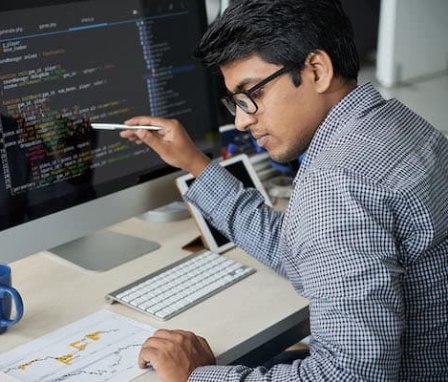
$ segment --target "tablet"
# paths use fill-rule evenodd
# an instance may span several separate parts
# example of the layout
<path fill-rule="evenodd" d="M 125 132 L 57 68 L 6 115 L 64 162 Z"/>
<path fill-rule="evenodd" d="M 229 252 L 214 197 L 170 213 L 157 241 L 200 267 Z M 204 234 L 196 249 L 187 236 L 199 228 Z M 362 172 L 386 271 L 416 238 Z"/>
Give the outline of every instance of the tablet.
<path fill-rule="evenodd" d="M 243 183 L 244 187 L 249 188 L 256 188 L 264 196 L 266 204 L 271 206 L 271 202 L 247 155 L 242 154 L 220 162 L 220 165 L 224 167 L 233 175 Z M 200 231 L 204 246 L 217 253 L 221 253 L 235 246 L 231 241 L 215 228 L 205 219 L 197 208 L 190 203 L 186 202 L 187 206 L 190 210 L 192 216 Z M 176 179 L 176 184 L 179 189 L 181 194 L 185 194 L 195 179 L 192 174 L 187 174 Z"/>

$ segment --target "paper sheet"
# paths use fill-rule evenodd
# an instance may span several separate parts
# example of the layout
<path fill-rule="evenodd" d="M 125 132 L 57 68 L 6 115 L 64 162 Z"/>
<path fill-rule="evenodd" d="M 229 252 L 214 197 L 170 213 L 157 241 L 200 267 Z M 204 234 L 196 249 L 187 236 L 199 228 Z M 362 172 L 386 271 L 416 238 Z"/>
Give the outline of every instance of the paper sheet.
<path fill-rule="evenodd" d="M 61 381 L 84 382 L 120 382 L 129 381 L 145 372 L 139 368 L 137 362 L 140 348 L 144 341 L 154 332 L 154 328 L 106 310 L 102 310 L 12 350 L 0 355 L 0 376 L 7 376 L 23 382 L 57 382 Z"/>

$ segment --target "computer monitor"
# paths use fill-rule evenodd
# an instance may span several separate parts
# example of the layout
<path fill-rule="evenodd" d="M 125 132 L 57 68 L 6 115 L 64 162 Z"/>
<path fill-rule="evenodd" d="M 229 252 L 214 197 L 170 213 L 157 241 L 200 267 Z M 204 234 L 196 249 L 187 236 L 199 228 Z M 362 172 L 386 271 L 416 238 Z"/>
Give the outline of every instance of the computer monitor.
<path fill-rule="evenodd" d="M 156 154 L 144 145 L 137 145 L 121 138 L 117 131 L 93 131 L 90 122 L 120 123 L 134 115 L 155 115 L 179 119 L 200 148 L 212 157 L 216 151 L 213 95 L 207 72 L 191 54 L 206 27 L 205 2 L 196 0 L 85 0 L 81 1 L 53 0 L 3 0 L 0 4 L 0 153 L 1 157 L 0 200 L 0 261 L 11 262 L 27 255 L 63 244 L 61 251 L 74 261 L 92 269 L 109 268 L 149 250 L 145 243 L 138 242 L 135 249 L 121 237 L 112 242 L 100 232 L 98 254 L 89 252 L 99 241 L 81 237 L 174 200 L 179 196 L 173 181 L 180 174 L 162 162 Z M 124 242 L 124 252 L 113 257 L 111 251 Z M 79 239 L 76 246 L 64 244 Z"/>

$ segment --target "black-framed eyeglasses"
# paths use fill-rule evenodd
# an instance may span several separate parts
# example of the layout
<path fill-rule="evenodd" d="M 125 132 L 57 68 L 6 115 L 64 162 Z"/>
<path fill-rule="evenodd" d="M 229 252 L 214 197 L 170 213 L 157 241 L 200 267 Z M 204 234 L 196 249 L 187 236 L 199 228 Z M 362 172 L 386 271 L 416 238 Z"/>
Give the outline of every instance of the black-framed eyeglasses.
<path fill-rule="evenodd" d="M 243 111 L 248 114 L 254 114 L 258 111 L 258 106 L 252 96 L 254 92 L 255 92 L 271 81 L 280 76 L 293 70 L 293 67 L 285 66 L 280 69 L 258 83 L 249 89 L 244 91 L 240 91 L 232 93 L 227 96 L 222 98 L 221 100 L 231 114 L 234 116 L 236 115 L 236 108 L 237 106 Z"/>

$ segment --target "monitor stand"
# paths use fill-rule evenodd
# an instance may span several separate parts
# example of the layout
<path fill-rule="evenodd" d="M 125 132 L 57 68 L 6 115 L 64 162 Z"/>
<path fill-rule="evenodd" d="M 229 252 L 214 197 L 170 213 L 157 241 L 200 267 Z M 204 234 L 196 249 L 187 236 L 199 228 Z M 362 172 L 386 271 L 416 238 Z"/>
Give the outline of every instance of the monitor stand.
<path fill-rule="evenodd" d="M 106 271 L 160 248 L 159 244 L 154 242 L 123 234 L 109 231 L 99 231 L 94 233 L 48 250 L 56 255 L 69 261 L 85 269 L 95 271 Z"/>

